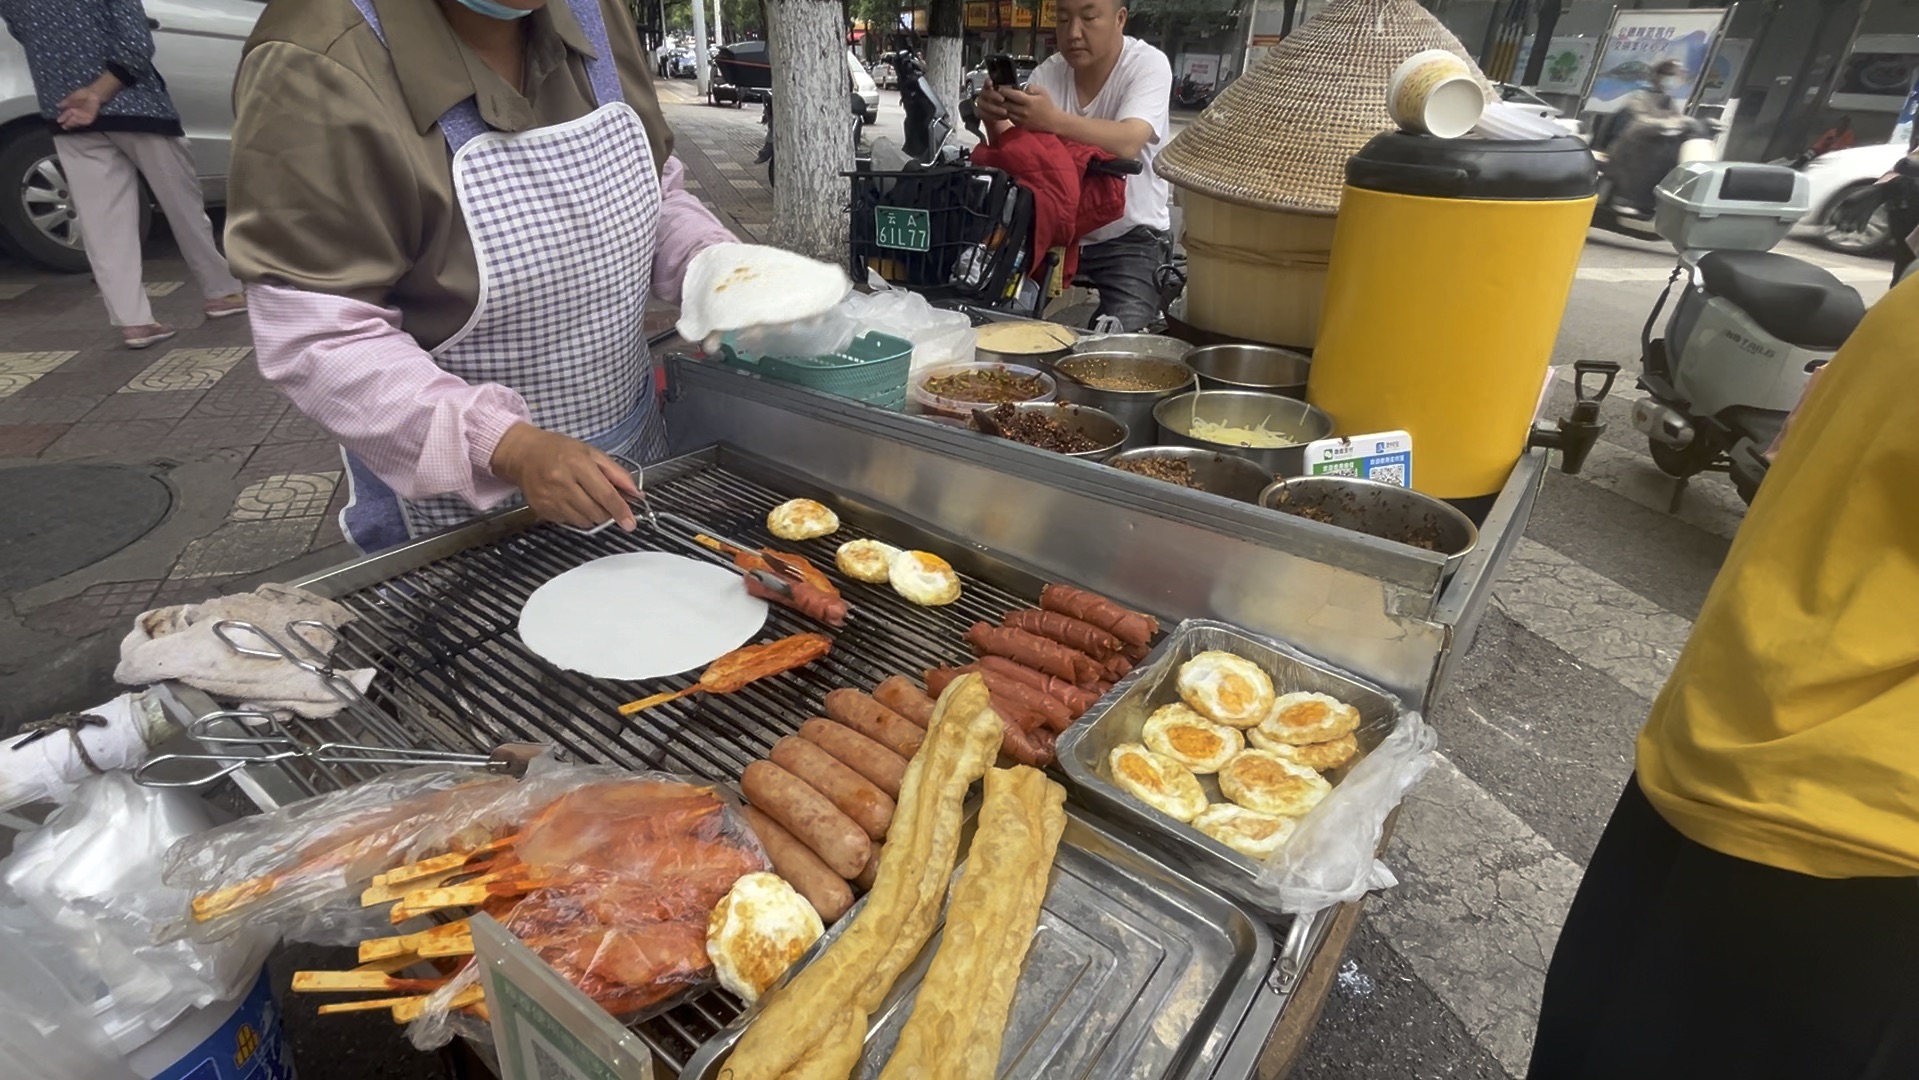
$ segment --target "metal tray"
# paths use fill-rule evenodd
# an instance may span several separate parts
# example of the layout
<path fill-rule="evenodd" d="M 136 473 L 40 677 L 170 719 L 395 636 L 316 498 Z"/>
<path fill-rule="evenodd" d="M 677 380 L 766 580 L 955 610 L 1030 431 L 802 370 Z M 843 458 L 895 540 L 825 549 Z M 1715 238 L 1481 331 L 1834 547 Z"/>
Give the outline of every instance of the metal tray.
<path fill-rule="evenodd" d="M 1179 701 L 1175 682 L 1179 668 L 1198 653 L 1211 650 L 1229 651 L 1255 663 L 1271 675 L 1278 693 L 1322 692 L 1354 705 L 1362 716 L 1357 735 L 1363 757 L 1397 725 L 1401 707 L 1398 699 L 1375 685 L 1310 658 L 1288 646 L 1220 622 L 1187 619 L 1137 669 L 1120 682 L 1058 740 L 1058 758 L 1080 797 L 1121 821 L 1135 825 L 1184 872 L 1269 916 L 1281 916 L 1272 899 L 1253 887 L 1261 865 L 1123 791 L 1110 781 L 1108 753 L 1120 743 L 1140 741 L 1144 721 L 1156 708 Z M 1199 776 L 1210 801 L 1223 801 L 1215 776 Z M 1331 776 L 1336 784 L 1343 770 Z"/>
<path fill-rule="evenodd" d="M 1244 909 L 1142 853 L 1106 827 L 1070 811 L 1032 947 L 1026 957 L 1010 1014 L 996 1076 L 1003 1078 L 1059 1077 L 1190 1080 L 1214 1075 L 1235 1031 L 1264 989 L 1275 946 L 1270 930 Z M 855 1080 L 870 1080 L 880 1074 L 911 1012 L 917 989 L 944 935 L 937 932 L 872 1017 Z M 724 1060 L 759 1009 L 757 1005 L 694 1053 L 680 1080 L 718 1080 L 725 1075 Z M 794 973 L 838 938 L 853 921 L 844 917 L 802 958 Z"/>

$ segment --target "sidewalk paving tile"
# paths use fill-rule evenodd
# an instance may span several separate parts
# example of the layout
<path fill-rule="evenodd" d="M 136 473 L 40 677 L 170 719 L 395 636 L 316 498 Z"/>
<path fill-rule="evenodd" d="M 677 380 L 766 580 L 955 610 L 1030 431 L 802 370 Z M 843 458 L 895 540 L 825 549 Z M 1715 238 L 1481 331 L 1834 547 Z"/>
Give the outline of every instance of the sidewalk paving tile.
<path fill-rule="evenodd" d="M 0 425 L 0 459 L 31 458 L 41 454 L 67 432 L 71 425 L 60 423 L 16 424 Z"/>
<path fill-rule="evenodd" d="M 236 479 L 243 484 L 249 484 L 277 474 L 306 473 L 324 474 L 342 472 L 343 465 L 339 446 L 331 440 L 321 439 L 302 442 L 262 444 L 248 459 Z"/>
<path fill-rule="evenodd" d="M 76 350 L 47 350 L 30 352 L 0 352 L 0 397 L 7 397 L 17 393 L 35 381 L 55 370 L 78 354 Z"/>
<path fill-rule="evenodd" d="M 326 430 L 297 410 L 289 409 L 275 425 L 265 442 L 269 444 L 286 443 L 299 443 L 320 440 L 331 441 L 331 437 Z"/>
<path fill-rule="evenodd" d="M 9 301 L 18 299 L 34 289 L 34 283 L 19 282 L 0 282 L 0 301 Z"/>
<path fill-rule="evenodd" d="M 251 346 L 205 348 L 177 348 L 171 350 L 126 384 L 120 392 L 157 392 L 171 390 L 209 389 L 220 381 L 243 359 L 251 353 Z"/>
<path fill-rule="evenodd" d="M 90 397 L 49 397 L 14 396 L 0 398 L 0 424 L 47 423 L 68 423 L 77 422 L 97 408 L 98 399 Z"/>
<path fill-rule="evenodd" d="M 121 462 L 143 461 L 164 453 L 166 448 L 164 441 L 177 422 L 166 418 L 109 422 L 83 422 L 72 425 L 62 436 L 42 451 L 45 458 L 65 460 L 86 457 L 104 457 Z"/>
<path fill-rule="evenodd" d="M 268 570 L 307 552 L 319 523 L 318 516 L 290 520 L 230 522 L 207 536 L 189 543 L 173 569 L 172 579 L 186 579 L 249 574 Z"/>
<path fill-rule="evenodd" d="M 36 629 L 77 637 L 97 632 L 103 627 L 124 629 L 131 626 L 133 619 L 150 608 L 162 581 L 156 579 L 106 582 L 90 586 L 74 596 L 48 604 L 32 612 L 26 624 Z"/>
<path fill-rule="evenodd" d="M 183 419 L 198 404 L 206 392 L 198 390 L 176 390 L 134 394 L 113 394 L 99 401 L 86 415 L 88 422 L 142 419 Z M 67 399 L 45 399 L 57 401 Z"/>
<path fill-rule="evenodd" d="M 274 521 L 318 517 L 325 513 L 340 478 L 340 472 L 321 473 L 285 473 L 272 475 L 248 485 L 237 497 L 229 518 L 234 521 Z"/>

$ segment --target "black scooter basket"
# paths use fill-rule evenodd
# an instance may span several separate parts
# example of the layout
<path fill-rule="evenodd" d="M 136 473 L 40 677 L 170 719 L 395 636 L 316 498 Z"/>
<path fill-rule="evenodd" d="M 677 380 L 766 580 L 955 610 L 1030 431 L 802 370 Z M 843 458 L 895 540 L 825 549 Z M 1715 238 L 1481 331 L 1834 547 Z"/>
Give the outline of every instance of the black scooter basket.
<path fill-rule="evenodd" d="M 1015 293 L 1021 273 L 1033 266 L 1032 237 L 1034 210 L 1032 194 L 1001 169 L 966 166 L 934 166 L 897 172 L 871 171 L 847 174 L 851 181 L 850 224 L 850 271 L 857 282 L 866 280 L 869 269 L 894 286 L 920 292 L 932 299 L 958 299 L 993 304 Z"/>

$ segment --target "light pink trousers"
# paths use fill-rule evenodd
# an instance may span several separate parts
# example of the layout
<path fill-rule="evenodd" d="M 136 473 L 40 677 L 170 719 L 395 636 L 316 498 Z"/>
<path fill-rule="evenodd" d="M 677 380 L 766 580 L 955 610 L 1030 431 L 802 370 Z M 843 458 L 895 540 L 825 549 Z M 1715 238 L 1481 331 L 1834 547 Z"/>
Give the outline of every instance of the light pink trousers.
<path fill-rule="evenodd" d="M 139 178 L 143 176 L 170 224 L 180 250 L 207 298 L 223 297 L 243 290 L 215 243 L 197 175 L 184 138 L 148 133 L 99 132 L 55 136 L 53 140 L 72 194 L 89 262 L 113 323 L 119 326 L 144 326 L 155 322 L 142 279 Z"/>

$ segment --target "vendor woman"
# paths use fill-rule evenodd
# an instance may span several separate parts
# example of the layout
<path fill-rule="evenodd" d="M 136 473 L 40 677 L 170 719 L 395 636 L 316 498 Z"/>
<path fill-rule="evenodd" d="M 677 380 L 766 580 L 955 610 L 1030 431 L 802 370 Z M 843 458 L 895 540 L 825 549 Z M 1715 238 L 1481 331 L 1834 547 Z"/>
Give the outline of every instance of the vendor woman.
<path fill-rule="evenodd" d="M 617 0 L 306 0 L 269 5 L 248 44 L 239 73 L 227 240 L 233 269 L 247 285 L 258 361 L 263 374 L 343 445 L 353 494 L 342 527 L 368 552 L 459 522 L 521 494 L 543 519 L 584 527 L 612 519 L 631 529 L 631 476 L 611 454 L 648 463 L 667 449 L 642 323 L 649 295 L 677 303 L 685 265 L 703 247 L 735 238 L 686 190 L 627 7 Z"/>

